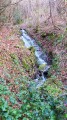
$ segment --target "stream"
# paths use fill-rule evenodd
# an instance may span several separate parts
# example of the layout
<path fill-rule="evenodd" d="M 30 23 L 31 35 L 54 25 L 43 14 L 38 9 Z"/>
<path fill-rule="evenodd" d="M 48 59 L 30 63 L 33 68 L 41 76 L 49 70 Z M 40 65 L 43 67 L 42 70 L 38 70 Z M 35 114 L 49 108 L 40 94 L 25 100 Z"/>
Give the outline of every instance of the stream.
<path fill-rule="evenodd" d="M 47 77 L 46 77 L 48 73 L 48 71 L 50 67 L 50 65 L 48 65 L 47 61 L 47 57 L 46 53 L 44 53 L 41 47 L 37 44 L 36 40 L 30 37 L 26 31 L 27 30 L 21 29 L 21 35 L 20 39 L 23 40 L 24 43 L 26 48 L 28 48 L 33 47 L 35 50 L 35 55 L 37 63 L 37 65 L 38 65 L 40 69 L 35 78 L 36 79 L 34 79 L 37 85 L 37 88 L 41 86 L 42 84 L 43 86 L 43 84 L 46 80 Z"/>

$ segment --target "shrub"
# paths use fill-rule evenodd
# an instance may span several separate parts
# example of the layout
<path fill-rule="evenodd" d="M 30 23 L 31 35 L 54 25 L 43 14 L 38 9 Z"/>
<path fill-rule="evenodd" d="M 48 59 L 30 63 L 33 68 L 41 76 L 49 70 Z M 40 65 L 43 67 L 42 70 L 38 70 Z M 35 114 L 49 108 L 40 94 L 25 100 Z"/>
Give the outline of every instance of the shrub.
<path fill-rule="evenodd" d="M 0 116 L 2 120 L 64 120 L 66 117 L 65 111 L 64 107 L 63 102 L 60 98 L 56 98 L 53 96 L 49 94 L 48 90 L 44 85 L 37 89 L 35 83 L 30 81 L 29 78 L 24 77 L 20 77 L 16 79 L 15 78 L 15 83 L 12 84 L 16 84 L 19 85 L 19 89 L 18 93 L 12 92 L 9 90 L 9 86 L 12 86 L 10 85 L 9 84 L 5 86 L 5 79 L 4 81 L 1 77 L 0 80 L 0 84 L 1 82 L 0 89 Z M 5 96 L 8 96 L 9 99 L 5 100 Z M 21 105 L 20 102 L 17 102 L 20 101 L 21 101 Z M 18 107 L 13 107 L 16 106 Z M 18 98 L 18 101 L 17 100 Z"/>

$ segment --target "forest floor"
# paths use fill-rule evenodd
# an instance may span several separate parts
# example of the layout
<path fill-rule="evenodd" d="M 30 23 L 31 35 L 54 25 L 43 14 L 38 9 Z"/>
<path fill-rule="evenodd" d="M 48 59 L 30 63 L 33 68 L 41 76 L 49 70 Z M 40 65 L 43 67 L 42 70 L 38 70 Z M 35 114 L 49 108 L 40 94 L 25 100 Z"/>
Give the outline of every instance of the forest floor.
<path fill-rule="evenodd" d="M 38 43 L 43 49 L 43 50 L 47 52 L 50 57 L 51 52 L 52 53 L 54 60 L 53 59 L 53 64 L 55 64 L 52 70 L 51 69 L 51 74 L 56 76 L 58 80 L 61 80 L 66 86 L 67 84 L 67 66 L 66 68 L 67 64 L 67 30 L 63 31 L 65 30 L 61 30 L 57 28 L 58 29 L 54 29 L 50 24 L 48 27 L 41 26 L 43 27 L 40 28 L 36 26 L 36 28 L 34 28 L 28 25 L 22 24 L 21 27 L 22 28 L 27 30 L 30 35 L 34 38 L 35 38 Z"/>
<path fill-rule="evenodd" d="M 52 75 L 54 75 L 66 85 L 67 85 L 67 67 L 66 69 L 67 63 L 67 37 L 66 33 L 67 31 L 65 31 L 65 33 L 61 35 L 60 33 L 58 34 L 54 31 L 52 31 L 48 33 L 43 30 L 43 31 L 41 30 L 30 28 L 27 26 L 22 25 L 18 26 L 11 26 L 5 25 L 7 26 L 2 27 L 0 34 L 0 76 L 4 77 L 4 70 L 5 68 L 7 72 L 7 68 L 9 72 L 10 71 L 10 74 L 16 70 L 12 71 L 10 58 L 9 56 L 12 54 L 15 54 L 20 58 L 20 56 L 22 56 L 23 57 L 27 57 L 23 55 L 21 55 L 22 52 L 22 51 L 26 51 L 25 55 L 26 54 L 30 55 L 30 51 L 28 49 L 27 52 L 25 49 L 27 48 L 24 48 L 21 50 L 22 46 L 21 48 L 19 47 L 21 43 L 19 39 L 20 39 L 20 33 L 19 31 L 20 27 L 25 28 L 32 37 L 35 38 L 38 43 L 43 49 L 43 50 L 47 52 L 50 57 L 51 52 L 54 59 L 53 64 L 55 64 L 51 70 L 52 71 L 50 71 Z M 29 74 L 29 76 L 31 76 L 30 72 L 27 72 L 26 74 L 30 73 Z M 19 57 L 18 55 L 21 54 L 20 55 Z M 11 69 L 11 72 L 10 70 L 8 69 Z M 3 59 L 4 56 L 4 61 Z M 21 59 L 20 61 L 22 61 Z"/>
<path fill-rule="evenodd" d="M 4 79 L 7 85 L 8 85 L 9 83 L 13 85 L 9 88 L 13 91 L 14 90 L 16 92 L 18 86 L 14 84 L 15 81 L 14 80 L 21 76 L 29 77 L 31 78 L 35 73 L 35 59 L 33 51 L 31 54 L 31 51 L 29 49 L 25 48 L 23 43 L 20 39 L 20 35 L 19 28 L 11 26 L 5 25 L 7 26 L 3 26 L 0 32 L 0 78 Z"/>
<path fill-rule="evenodd" d="M 37 42 L 43 49 L 45 52 L 46 50 L 50 57 L 51 53 L 53 56 L 53 62 L 51 68 L 49 72 L 50 76 L 40 89 L 36 89 L 35 82 L 33 79 L 33 77 L 37 71 L 36 70 L 36 62 L 35 58 L 34 51 L 26 48 L 24 45 L 24 44 L 20 39 L 21 34 L 20 33 L 20 27 L 24 28 L 23 27 L 22 25 L 18 25 L 14 26 L 8 24 L 3 26 L 0 31 L 0 97 L 0 120 L 8 120 L 6 119 L 15 120 L 21 120 L 21 119 L 25 120 L 29 120 L 29 118 L 36 120 L 37 118 L 40 120 L 43 116 L 43 114 L 41 114 L 42 110 L 42 108 L 45 112 L 46 119 L 48 113 L 48 118 L 54 119 L 55 120 L 55 116 L 58 120 L 60 120 L 58 115 L 60 114 L 62 116 L 62 120 L 66 120 L 67 116 L 66 112 L 67 110 L 67 104 L 66 99 L 67 92 L 66 94 L 67 89 L 66 84 L 67 84 L 66 77 L 66 58 L 67 60 L 66 53 L 66 44 L 67 46 L 66 39 L 66 32 L 64 36 L 59 35 L 59 37 L 54 33 L 50 33 L 50 34 L 42 32 L 39 31 L 39 32 L 33 29 L 29 28 L 29 30 L 27 26 L 26 25 L 26 29 L 31 36 L 36 39 Z M 62 115 L 62 112 L 59 113 L 60 109 L 62 111 L 64 111 Z M 39 115 L 39 119 L 38 116 L 36 114 L 37 111 Z M 47 115 L 46 113 L 47 110 Z M 50 114 L 51 111 L 51 116 Z M 62 83 L 63 81 L 63 85 Z M 62 100 L 61 98 L 62 96 Z M 36 113 L 35 111 L 36 109 Z"/>

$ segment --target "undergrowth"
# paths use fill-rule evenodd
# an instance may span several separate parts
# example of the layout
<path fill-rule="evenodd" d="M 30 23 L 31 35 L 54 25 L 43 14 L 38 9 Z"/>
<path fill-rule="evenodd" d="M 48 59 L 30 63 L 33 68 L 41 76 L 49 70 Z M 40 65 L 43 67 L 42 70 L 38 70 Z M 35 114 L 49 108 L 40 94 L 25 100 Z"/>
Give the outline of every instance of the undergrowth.
<path fill-rule="evenodd" d="M 67 97 L 66 91 L 62 89 L 63 87 L 62 83 L 58 81 L 55 75 L 51 75 L 51 76 L 41 87 L 37 89 L 36 84 L 34 81 L 34 80 L 29 79 L 28 77 L 24 77 L 24 75 L 27 76 L 24 73 L 28 72 L 28 74 L 31 73 L 31 76 L 34 72 L 33 68 L 35 67 L 35 62 L 34 64 L 35 59 L 34 54 L 34 50 L 35 49 L 31 48 L 26 52 L 24 51 L 28 49 L 24 49 L 22 52 L 21 50 L 18 45 L 16 46 L 15 46 L 17 50 L 21 51 L 17 54 L 14 52 L 9 54 L 11 62 L 12 62 L 11 72 L 9 71 L 8 73 L 8 66 L 5 73 L 6 74 L 3 80 L 2 76 L 0 79 L 0 120 L 66 120 L 67 118 L 67 109 L 65 104 Z M 57 71 L 59 66 L 59 56 L 55 55 L 54 56 L 53 60 L 53 64 L 51 68 L 51 69 Z M 25 70 L 22 75 L 22 72 L 21 67 L 25 69 Z M 53 37 L 55 36 L 51 34 L 50 38 L 48 39 L 52 39 L 52 35 Z M 0 64 L 0 66 L 4 66 L 1 61 Z M 9 80 L 13 80 L 12 82 Z M 9 62 L 9 61 L 10 60 L 6 61 Z M 42 36 L 44 37 L 43 34 Z M 3 59 L 5 60 L 4 57 Z M 14 73 L 17 72 L 16 74 Z M 5 53 L 4 51 L 3 53 Z M 42 65 L 41 67 L 43 67 Z M 12 72 L 13 70 L 13 74 Z"/>
<path fill-rule="evenodd" d="M 20 76 L 19 78 L 16 78 L 13 84 L 13 85 L 12 85 L 9 83 L 10 84 L 6 84 L 6 81 L 4 79 L 0 78 L 0 120 L 66 120 L 67 116 L 63 102 L 59 97 L 55 96 L 49 93 L 53 90 L 54 90 L 54 94 L 59 95 L 58 92 L 58 90 L 61 94 L 63 92 L 58 89 L 58 88 L 56 89 L 52 87 L 48 87 L 50 86 L 50 82 L 47 87 L 47 83 L 46 83 L 41 87 L 38 89 L 36 89 L 36 84 L 30 80 L 29 79 L 29 78 L 24 77 Z M 13 86 L 14 84 L 17 90 L 18 89 L 18 91 L 17 92 L 13 91 L 10 90 L 10 86 L 12 86 Z M 18 85 L 18 88 L 17 87 Z"/>

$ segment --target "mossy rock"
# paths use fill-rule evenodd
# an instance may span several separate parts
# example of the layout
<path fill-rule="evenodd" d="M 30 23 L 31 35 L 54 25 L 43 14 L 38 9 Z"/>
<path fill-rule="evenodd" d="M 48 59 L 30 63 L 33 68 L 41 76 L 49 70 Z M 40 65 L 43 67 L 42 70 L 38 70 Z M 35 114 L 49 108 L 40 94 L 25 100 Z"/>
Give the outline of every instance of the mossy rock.
<path fill-rule="evenodd" d="M 30 70 L 34 68 L 35 64 L 35 60 L 34 56 L 25 56 L 25 58 L 23 58 L 22 63 L 23 66 L 26 70 Z"/>
<path fill-rule="evenodd" d="M 43 64 L 39 65 L 39 66 L 38 70 L 43 71 L 46 67 L 47 64 Z"/>
<path fill-rule="evenodd" d="M 34 70 L 34 67 L 36 62 L 35 55 L 33 47 L 31 47 L 29 51 L 31 53 L 28 55 L 25 53 L 22 59 L 22 64 L 25 69 L 25 70 L 32 71 Z M 27 50 L 28 52 L 28 49 Z"/>
<path fill-rule="evenodd" d="M 32 46 L 28 48 L 32 53 L 35 53 L 35 48 Z"/>

